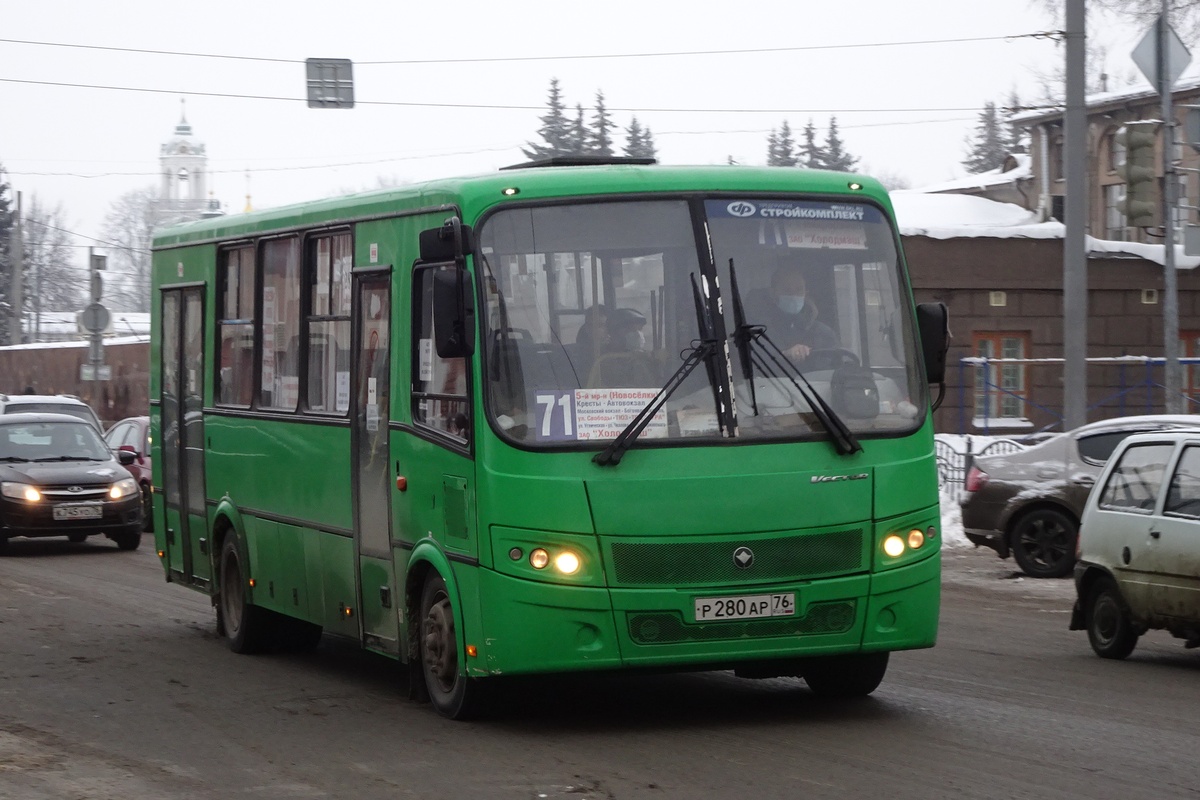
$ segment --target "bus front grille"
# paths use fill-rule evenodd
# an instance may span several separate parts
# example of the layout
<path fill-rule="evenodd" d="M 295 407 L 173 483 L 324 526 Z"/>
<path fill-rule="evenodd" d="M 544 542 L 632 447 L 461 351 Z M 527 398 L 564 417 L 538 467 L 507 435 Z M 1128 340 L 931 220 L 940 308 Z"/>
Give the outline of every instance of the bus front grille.
<path fill-rule="evenodd" d="M 715 541 L 659 542 L 634 542 L 616 541 L 610 546 L 615 584 L 626 586 L 686 586 L 700 584 L 746 583 L 806 579 L 851 573 L 862 569 L 864 559 L 863 530 L 859 528 L 832 532 L 810 533 L 774 538 L 724 538 Z M 754 557 L 747 567 L 735 562 L 734 551 L 749 547 Z"/>
<path fill-rule="evenodd" d="M 805 617 L 794 617 L 747 621 L 712 622 L 691 624 L 684 622 L 678 612 L 632 612 L 627 615 L 628 634 L 635 643 L 644 645 L 731 640 L 746 638 L 780 637 L 810 634 L 843 633 L 851 629 L 856 617 L 856 603 L 853 599 L 811 604 Z"/>

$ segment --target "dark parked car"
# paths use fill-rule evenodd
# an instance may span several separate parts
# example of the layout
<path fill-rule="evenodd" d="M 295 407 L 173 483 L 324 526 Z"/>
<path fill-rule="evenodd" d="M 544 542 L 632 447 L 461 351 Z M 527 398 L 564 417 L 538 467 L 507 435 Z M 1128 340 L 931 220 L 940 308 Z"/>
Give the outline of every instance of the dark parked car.
<path fill-rule="evenodd" d="M 27 413 L 47 413 L 66 414 L 86 421 L 93 425 L 99 432 L 103 432 L 103 425 L 92 408 L 77 397 L 65 394 L 51 395 L 42 395 L 30 394 L 12 395 L 0 394 L 0 414 Z"/>
<path fill-rule="evenodd" d="M 1069 575 L 1075 563 L 1079 522 L 1091 488 L 1116 446 L 1134 433 L 1198 426 L 1200 415 L 1149 415 L 1117 418 L 1091 423 L 1055 436 L 1019 452 L 978 457 L 966 476 L 961 504 L 964 533 L 975 545 L 993 548 L 1003 559 L 1012 556 L 1024 573 L 1041 579 Z"/>
<path fill-rule="evenodd" d="M 0 414 L 0 550 L 7 546 L 9 538 L 66 536 L 71 542 L 81 542 L 91 535 L 105 535 L 125 551 L 139 547 L 142 530 L 142 507 L 138 484 L 122 463 L 134 461 L 131 453 L 113 454 L 93 425 L 65 414 Z"/>
<path fill-rule="evenodd" d="M 149 416 L 137 416 L 120 420 L 112 426 L 103 437 L 112 451 L 123 451 L 133 453 L 134 461 L 126 466 L 139 485 L 143 506 L 144 530 L 150 533 L 153 529 L 152 500 L 152 460 L 150 451 Z"/>

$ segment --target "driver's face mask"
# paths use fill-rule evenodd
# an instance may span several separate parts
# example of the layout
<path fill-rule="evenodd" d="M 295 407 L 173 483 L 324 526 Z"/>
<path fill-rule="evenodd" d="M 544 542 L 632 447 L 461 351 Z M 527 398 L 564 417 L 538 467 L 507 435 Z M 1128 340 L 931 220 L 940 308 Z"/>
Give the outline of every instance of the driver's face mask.
<path fill-rule="evenodd" d="M 791 314 L 799 314 L 805 305 L 805 295 L 780 295 L 777 302 L 780 309 L 786 313 Z"/>

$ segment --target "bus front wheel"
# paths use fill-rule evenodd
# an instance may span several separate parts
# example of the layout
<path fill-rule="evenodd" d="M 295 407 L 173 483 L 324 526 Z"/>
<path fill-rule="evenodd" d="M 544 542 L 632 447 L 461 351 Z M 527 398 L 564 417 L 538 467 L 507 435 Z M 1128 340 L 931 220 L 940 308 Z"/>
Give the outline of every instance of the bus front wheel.
<path fill-rule="evenodd" d="M 464 719 L 475 715 L 479 709 L 481 688 L 478 682 L 465 676 L 461 658 L 453 604 L 444 579 L 433 572 L 425 582 L 421 602 L 419 639 L 421 667 L 431 704 L 439 714 L 452 719 Z"/>
<path fill-rule="evenodd" d="M 803 676 L 810 689 L 818 695 L 833 697 L 862 697 L 870 694 L 880 685 L 887 668 L 889 652 L 840 656 L 832 656 L 815 659 L 804 665 Z"/>
<path fill-rule="evenodd" d="M 223 631 L 233 652 L 243 654 L 257 653 L 268 649 L 271 637 L 270 622 L 267 611 L 248 602 L 246 577 L 236 535 L 231 532 L 223 542 L 219 564 L 219 601 L 217 605 L 218 630 Z"/>

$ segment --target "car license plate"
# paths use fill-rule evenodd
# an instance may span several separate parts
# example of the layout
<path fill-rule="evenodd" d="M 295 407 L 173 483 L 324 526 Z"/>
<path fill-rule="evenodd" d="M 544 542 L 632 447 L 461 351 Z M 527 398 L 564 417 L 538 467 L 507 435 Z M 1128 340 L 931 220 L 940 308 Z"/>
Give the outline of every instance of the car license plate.
<path fill-rule="evenodd" d="M 53 520 L 97 519 L 102 517 L 103 513 L 102 505 L 98 504 L 82 504 L 78 505 L 58 505 L 53 508 Z"/>
<path fill-rule="evenodd" d="M 716 620 L 764 618 L 769 617 L 793 616 L 796 611 L 795 593 L 784 593 L 738 596 L 695 598 L 695 618 L 697 622 Z"/>

